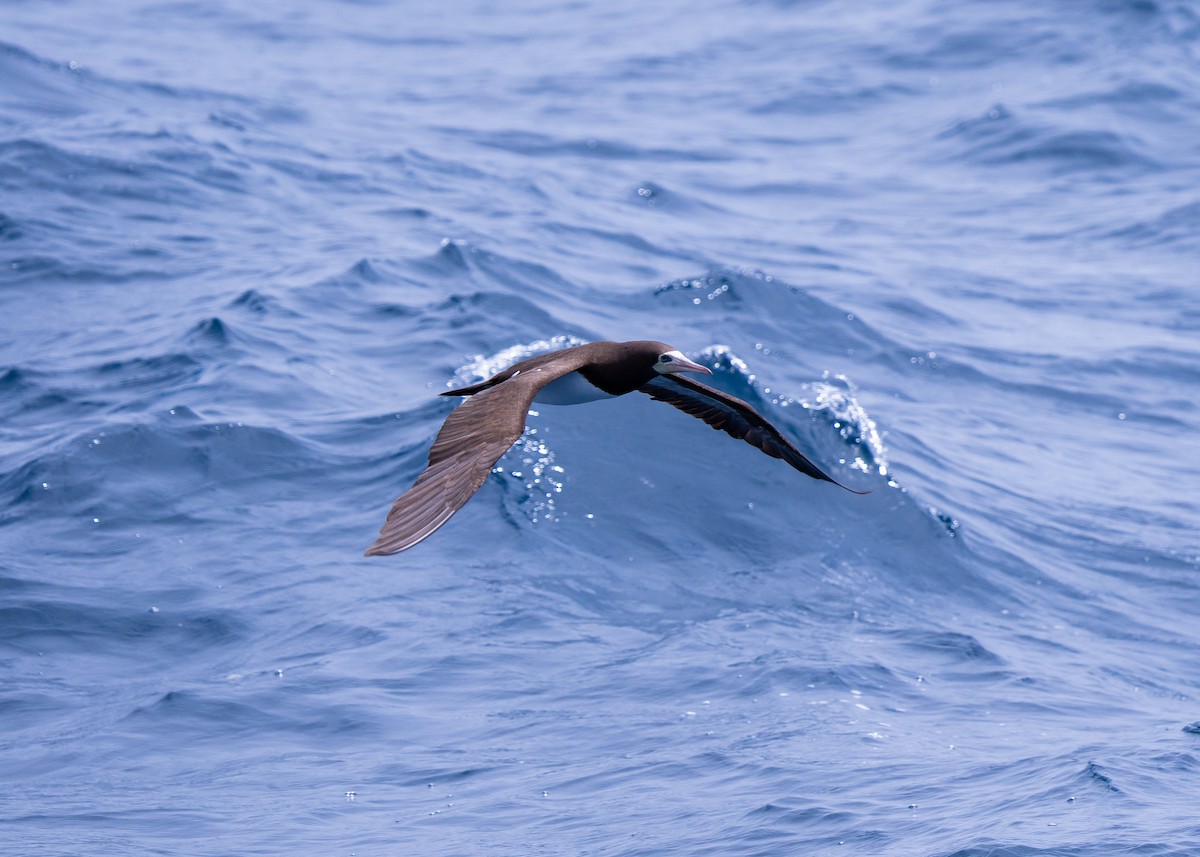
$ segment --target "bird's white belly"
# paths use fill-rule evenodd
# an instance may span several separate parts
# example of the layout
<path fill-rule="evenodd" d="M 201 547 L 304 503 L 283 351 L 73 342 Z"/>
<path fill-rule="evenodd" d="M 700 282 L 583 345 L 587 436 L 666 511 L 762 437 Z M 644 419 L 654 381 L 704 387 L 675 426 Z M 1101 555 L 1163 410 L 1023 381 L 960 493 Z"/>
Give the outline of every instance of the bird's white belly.
<path fill-rule="evenodd" d="M 590 383 L 579 372 L 570 372 L 542 388 L 535 397 L 534 401 L 541 404 L 560 405 L 567 405 L 588 402 L 613 397 Z"/>

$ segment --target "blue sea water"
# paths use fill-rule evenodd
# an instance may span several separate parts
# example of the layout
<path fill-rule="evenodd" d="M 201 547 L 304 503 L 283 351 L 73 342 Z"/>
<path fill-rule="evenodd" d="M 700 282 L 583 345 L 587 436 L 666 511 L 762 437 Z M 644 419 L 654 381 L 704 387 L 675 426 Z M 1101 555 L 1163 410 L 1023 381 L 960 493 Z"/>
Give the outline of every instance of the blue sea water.
<path fill-rule="evenodd" d="M 421 3 L 14 0 L 0 7 L 0 850 L 7 854 L 314 855 L 917 855 L 975 857 L 1200 855 L 1200 10 L 1171 0 L 986 3 L 981 0 Z M 392 500 L 412 482 L 451 403 L 435 394 L 543 349 L 597 339 L 661 338 L 714 367 L 714 383 L 754 403 L 857 496 L 811 480 L 645 396 L 535 412 L 526 435 L 466 508 L 432 539 L 395 558 L 362 558 Z"/>

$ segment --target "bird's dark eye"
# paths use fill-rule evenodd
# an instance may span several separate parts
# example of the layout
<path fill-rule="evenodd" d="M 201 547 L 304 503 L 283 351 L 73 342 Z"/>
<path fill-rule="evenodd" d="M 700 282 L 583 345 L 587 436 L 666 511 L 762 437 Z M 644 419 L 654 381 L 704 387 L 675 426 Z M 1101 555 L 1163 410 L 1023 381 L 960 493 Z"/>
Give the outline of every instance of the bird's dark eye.
<path fill-rule="evenodd" d="M 660 356 L 659 361 L 661 363 L 668 363 L 672 362 L 673 358 L 668 354 L 664 354 Z"/>

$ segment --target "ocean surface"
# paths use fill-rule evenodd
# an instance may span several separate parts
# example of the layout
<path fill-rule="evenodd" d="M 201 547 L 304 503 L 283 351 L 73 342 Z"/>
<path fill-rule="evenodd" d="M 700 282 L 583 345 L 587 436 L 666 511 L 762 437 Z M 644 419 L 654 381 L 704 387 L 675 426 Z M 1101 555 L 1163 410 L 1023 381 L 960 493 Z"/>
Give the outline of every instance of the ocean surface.
<path fill-rule="evenodd" d="M 527 2 L 8 0 L 0 14 L 0 853 L 52 855 L 913 855 L 975 857 L 1200 855 L 1200 6 L 1174 0 Z M 534 412 L 525 435 L 464 510 L 430 540 L 397 557 L 363 558 L 393 499 L 413 482 L 453 401 L 435 395 L 540 351 L 589 340 L 660 338 L 714 369 L 714 383 L 759 407 L 822 467 L 866 496 L 816 482 L 646 396 Z"/>

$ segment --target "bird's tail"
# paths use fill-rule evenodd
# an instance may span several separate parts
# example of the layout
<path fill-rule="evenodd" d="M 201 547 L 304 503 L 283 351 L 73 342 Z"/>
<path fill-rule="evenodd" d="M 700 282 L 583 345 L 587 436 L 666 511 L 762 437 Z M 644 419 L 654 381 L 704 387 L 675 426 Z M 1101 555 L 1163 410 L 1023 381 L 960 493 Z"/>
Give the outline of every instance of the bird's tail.
<path fill-rule="evenodd" d="M 465 387 L 445 391 L 439 394 L 441 396 L 453 396 L 466 397 L 482 391 L 494 385 L 494 379 L 489 380 Z"/>

